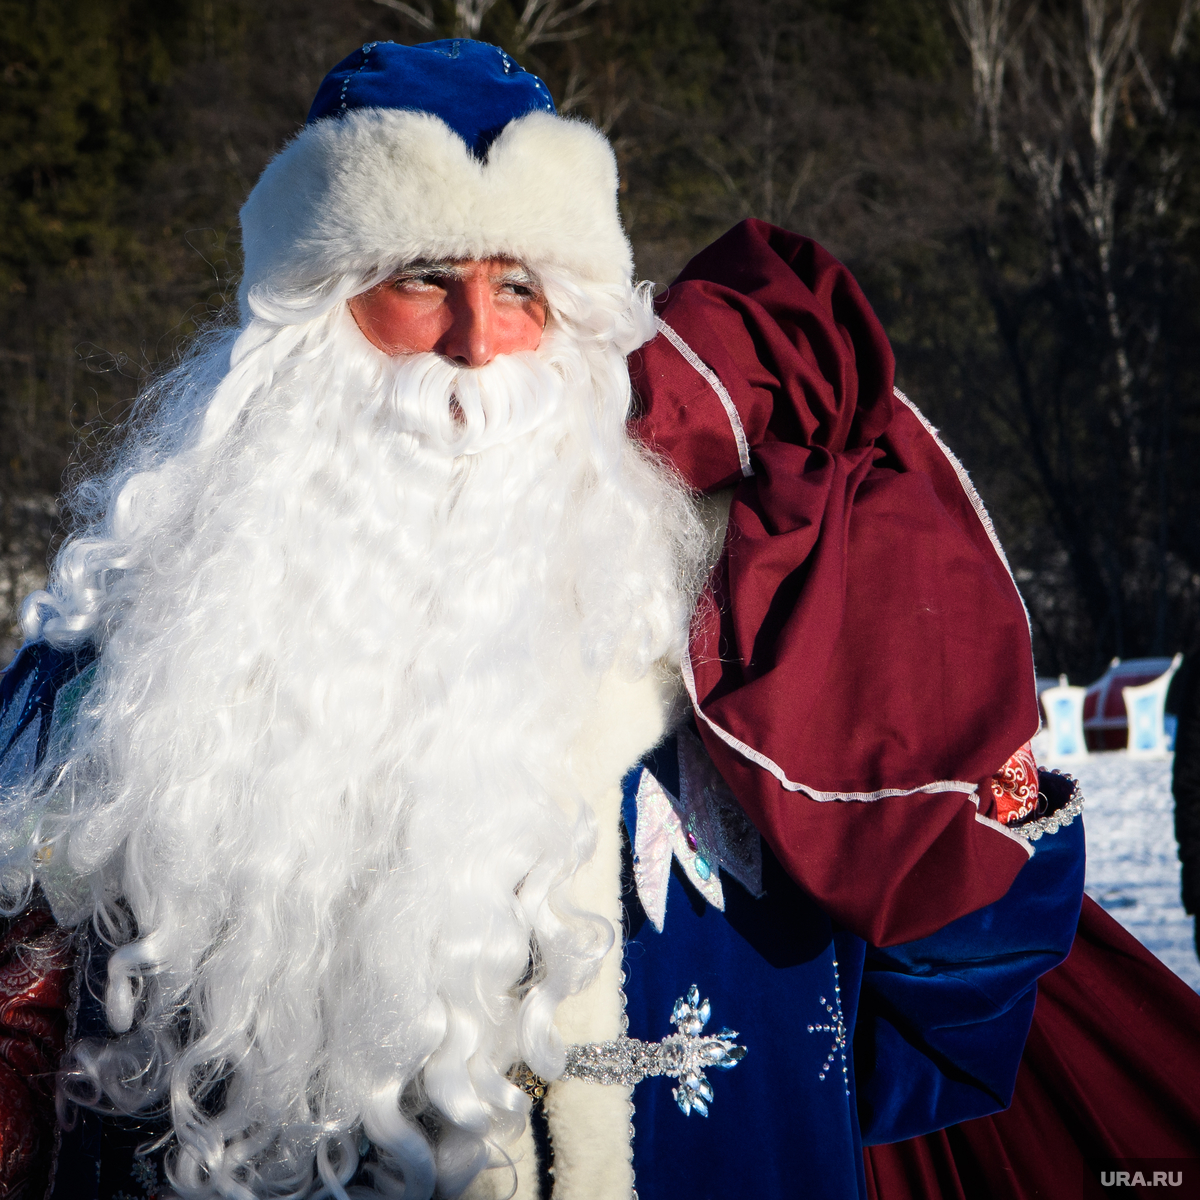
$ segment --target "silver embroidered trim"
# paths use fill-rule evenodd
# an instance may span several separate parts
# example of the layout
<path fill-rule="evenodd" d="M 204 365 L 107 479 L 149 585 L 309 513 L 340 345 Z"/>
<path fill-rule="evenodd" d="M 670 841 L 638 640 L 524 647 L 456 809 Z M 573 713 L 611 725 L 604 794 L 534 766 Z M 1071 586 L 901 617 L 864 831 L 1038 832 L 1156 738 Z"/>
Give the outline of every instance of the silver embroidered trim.
<path fill-rule="evenodd" d="M 800 792 L 819 802 L 860 801 L 868 802 L 886 798 L 920 794 L 935 794 L 945 792 L 958 792 L 975 799 L 978 789 L 977 784 L 959 780 L 943 780 L 906 788 L 886 788 L 871 792 L 825 792 L 788 778 L 781 767 L 771 759 L 754 749 L 714 722 L 703 710 L 697 693 L 694 673 L 689 650 L 686 646 L 681 654 L 680 667 L 685 686 L 695 714 L 723 741 L 748 760 L 772 774 L 786 791 Z"/>
<path fill-rule="evenodd" d="M 689 344 L 680 336 L 676 330 L 660 318 L 655 317 L 656 326 L 689 364 L 709 385 L 724 408 L 737 448 L 740 469 L 743 477 L 750 477 L 754 475 L 748 442 L 740 417 L 728 391 L 719 378 L 699 357 Z"/>
<path fill-rule="evenodd" d="M 949 462 L 994 548 L 1010 577 L 1014 578 L 1004 550 L 983 501 L 960 460 L 941 439 L 939 432 L 906 394 L 894 385 L 893 393 L 916 417 Z"/>
<path fill-rule="evenodd" d="M 746 1048 L 735 1043 L 737 1032 L 725 1028 L 715 1035 L 701 1034 L 711 1012 L 708 999 L 701 1000 L 697 985 L 692 985 L 687 994 L 676 1001 L 671 1017 L 678 1030 L 655 1044 L 626 1036 L 604 1042 L 570 1045 L 566 1051 L 566 1067 L 561 1077 L 608 1085 L 634 1086 L 649 1077 L 665 1076 L 681 1081 L 672 1092 L 678 1106 L 688 1116 L 693 1110 L 706 1117 L 713 1098 L 712 1087 L 705 1074 L 709 1068 L 731 1069 L 745 1056 Z"/>
<path fill-rule="evenodd" d="M 1013 832 L 1032 841 L 1038 840 L 1045 834 L 1055 834 L 1062 828 L 1070 826 L 1083 811 L 1084 797 L 1077 780 L 1068 775 L 1063 775 L 1075 786 L 1070 800 L 1059 809 L 1052 813 L 1028 823 L 1012 826 Z"/>

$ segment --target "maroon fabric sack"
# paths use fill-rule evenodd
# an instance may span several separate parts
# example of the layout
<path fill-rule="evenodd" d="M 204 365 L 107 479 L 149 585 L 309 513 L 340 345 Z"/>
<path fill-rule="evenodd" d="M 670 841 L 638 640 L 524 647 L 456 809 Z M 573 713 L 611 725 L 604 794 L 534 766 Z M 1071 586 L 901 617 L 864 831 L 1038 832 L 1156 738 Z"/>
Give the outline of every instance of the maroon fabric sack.
<path fill-rule="evenodd" d="M 1101 1187 L 1101 1170 L 1115 1159 L 1191 1160 L 1192 1182 L 1200 1181 L 1200 998 L 1096 904 L 1086 897 L 1076 939 L 1068 959 L 1041 978 L 1034 1018 L 1010 1109 L 920 1138 L 863 1151 L 870 1200 L 1094 1200 L 1107 1194 Z M 1161 1195 L 1163 1187 L 1131 1188 L 1127 1195 Z"/>
<path fill-rule="evenodd" d="M 661 333 L 629 363 L 640 406 L 635 431 L 702 493 L 735 487 L 724 552 L 691 630 L 690 680 L 702 738 L 720 771 L 788 871 L 836 920 L 877 945 L 919 938 L 1004 895 L 1028 855 L 1028 847 L 988 816 L 989 789 L 975 790 L 1036 732 L 1038 717 L 1027 617 L 1006 563 L 969 481 L 921 417 L 893 388 L 894 360 L 886 336 L 850 273 L 814 242 L 760 222 L 746 220 L 696 257 L 657 303 Z"/>

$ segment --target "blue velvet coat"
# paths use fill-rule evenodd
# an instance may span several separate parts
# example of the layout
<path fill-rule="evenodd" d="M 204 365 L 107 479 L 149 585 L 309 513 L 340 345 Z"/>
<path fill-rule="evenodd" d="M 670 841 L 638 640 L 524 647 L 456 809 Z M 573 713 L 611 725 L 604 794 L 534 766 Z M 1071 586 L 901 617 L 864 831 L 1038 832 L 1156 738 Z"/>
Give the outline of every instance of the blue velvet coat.
<path fill-rule="evenodd" d="M 866 1200 L 861 1145 L 902 1140 L 1007 1107 L 1034 1009 L 1037 978 L 1062 960 L 1070 949 L 1081 904 L 1085 865 L 1082 820 L 1052 835 L 1044 837 L 1004 898 L 918 941 L 879 950 L 837 926 L 789 879 L 764 847 L 763 897 L 755 900 L 733 879 L 724 875 L 725 912 L 708 906 L 674 863 L 662 934 L 647 920 L 631 884 L 624 893 L 627 917 L 625 964 L 629 1036 L 655 1041 L 670 1033 L 671 1006 L 694 982 L 713 1008 L 707 1033 L 728 1025 L 748 1054 L 733 1070 L 708 1072 L 715 1093 L 708 1118 L 679 1111 L 668 1078 L 648 1078 L 634 1089 L 634 1162 L 639 1200 L 719 1200 L 803 1197 L 807 1200 Z M 679 790 L 674 748 L 667 744 L 644 764 L 673 795 Z M 640 767 L 626 778 L 625 820 L 633 843 Z"/>

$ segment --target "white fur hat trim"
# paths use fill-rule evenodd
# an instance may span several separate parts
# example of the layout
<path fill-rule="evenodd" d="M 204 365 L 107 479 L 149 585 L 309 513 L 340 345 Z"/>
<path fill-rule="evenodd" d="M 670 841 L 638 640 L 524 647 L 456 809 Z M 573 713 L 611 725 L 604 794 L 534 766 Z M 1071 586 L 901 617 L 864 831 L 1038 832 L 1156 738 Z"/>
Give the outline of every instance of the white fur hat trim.
<path fill-rule="evenodd" d="M 624 285 L 632 278 L 632 254 L 617 211 L 617 169 L 611 145 L 600 132 L 586 122 L 533 111 L 509 123 L 491 145 L 486 161 L 480 161 L 443 121 L 427 113 L 378 108 L 353 110 L 340 118 L 325 118 L 302 130 L 268 165 L 241 210 L 245 267 L 238 302 L 247 316 L 252 292 L 306 289 L 346 272 L 363 274 L 422 258 L 474 259 L 499 256 L 515 258 L 536 270 L 542 264 L 565 268 L 587 282 Z"/>

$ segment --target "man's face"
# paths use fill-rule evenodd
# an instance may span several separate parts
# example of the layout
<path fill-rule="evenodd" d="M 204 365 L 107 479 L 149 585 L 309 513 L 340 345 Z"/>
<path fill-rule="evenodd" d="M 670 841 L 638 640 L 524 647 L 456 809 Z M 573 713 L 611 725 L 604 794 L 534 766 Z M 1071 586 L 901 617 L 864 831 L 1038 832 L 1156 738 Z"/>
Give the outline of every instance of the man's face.
<path fill-rule="evenodd" d="M 416 262 L 404 268 L 393 277 L 350 300 L 350 311 L 369 342 L 390 355 L 433 352 L 465 367 L 482 367 L 500 355 L 538 349 L 547 316 L 546 302 L 534 276 L 519 263 L 506 259 Z"/>

